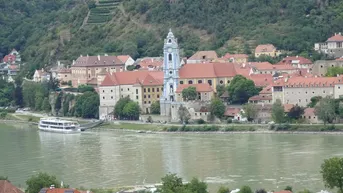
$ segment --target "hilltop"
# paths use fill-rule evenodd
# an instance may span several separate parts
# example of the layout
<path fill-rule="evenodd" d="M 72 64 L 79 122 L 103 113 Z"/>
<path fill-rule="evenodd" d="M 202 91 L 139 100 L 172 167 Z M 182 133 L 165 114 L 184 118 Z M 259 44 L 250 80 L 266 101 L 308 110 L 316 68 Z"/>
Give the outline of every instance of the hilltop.
<path fill-rule="evenodd" d="M 343 18 L 340 14 L 343 10 L 343 2 L 338 0 L 234 0 L 230 1 L 224 0 L 99 0 L 56 0 L 47 2 L 43 0 L 35 0 L 27 1 L 23 0 L 13 1 L 0 0 L 0 32 L 0 57 L 6 54 L 13 48 L 20 50 L 24 61 L 27 61 L 28 75 L 32 75 L 34 69 L 52 65 L 58 60 L 67 60 L 71 61 L 81 54 L 93 55 L 106 53 L 111 54 L 129 54 L 135 58 L 146 56 L 156 56 L 162 54 L 163 39 L 170 27 L 179 40 L 183 56 L 189 56 L 197 50 L 205 50 L 212 49 L 217 50 L 219 54 L 230 52 L 250 53 L 257 44 L 264 43 L 271 43 L 281 49 L 304 55 L 311 55 L 313 43 L 324 41 L 335 32 L 342 31 Z"/>

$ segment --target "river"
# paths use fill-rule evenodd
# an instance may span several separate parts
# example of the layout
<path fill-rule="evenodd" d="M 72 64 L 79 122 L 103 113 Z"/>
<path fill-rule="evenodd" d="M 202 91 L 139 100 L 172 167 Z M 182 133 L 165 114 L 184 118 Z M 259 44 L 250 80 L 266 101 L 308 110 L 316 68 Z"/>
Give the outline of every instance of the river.
<path fill-rule="evenodd" d="M 114 187 L 129 185 L 137 185 L 153 183 L 159 183 L 161 178 L 168 172 L 175 173 L 186 180 L 197 177 L 207 182 L 211 191 L 215 190 L 222 184 L 234 189 L 246 184 L 255 189 L 263 187 L 269 190 L 280 190 L 290 184 L 296 190 L 308 188 L 314 191 L 323 189 L 323 185 L 319 167 L 325 158 L 343 155 L 343 141 L 341 135 L 300 134 L 296 135 L 290 134 L 140 134 L 132 132 L 114 131 L 87 132 L 69 135 L 40 132 L 34 129 L 2 127 L 0 129 L 0 176 L 7 176 L 16 185 L 25 187 L 25 180 L 35 173 L 42 171 L 55 175 L 61 180 L 73 187 L 87 187 L 91 188 Z"/>

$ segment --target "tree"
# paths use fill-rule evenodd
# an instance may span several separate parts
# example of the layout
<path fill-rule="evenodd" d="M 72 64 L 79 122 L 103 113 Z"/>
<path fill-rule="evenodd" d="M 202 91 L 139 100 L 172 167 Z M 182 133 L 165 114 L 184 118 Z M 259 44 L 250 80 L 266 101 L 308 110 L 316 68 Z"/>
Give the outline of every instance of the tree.
<path fill-rule="evenodd" d="M 217 97 L 221 97 L 226 90 L 228 90 L 228 87 L 226 87 L 223 85 L 217 85 L 216 87 Z"/>
<path fill-rule="evenodd" d="M 126 104 L 131 101 L 129 97 L 125 97 L 120 99 L 119 99 L 115 105 L 114 110 L 114 116 L 119 117 L 117 118 L 122 119 L 124 116 L 123 110 Z"/>
<path fill-rule="evenodd" d="M 222 101 L 218 98 L 216 97 L 211 100 L 210 109 L 211 115 L 215 116 L 219 118 L 222 118 L 224 115 L 226 108 Z"/>
<path fill-rule="evenodd" d="M 180 118 L 181 123 L 186 124 L 187 124 L 189 120 L 191 117 L 190 113 L 189 112 L 186 107 L 185 107 L 181 105 L 178 110 L 179 120 Z"/>
<path fill-rule="evenodd" d="M 5 180 L 9 181 L 7 176 L 0 176 L 0 180 Z"/>
<path fill-rule="evenodd" d="M 284 112 L 284 108 L 280 100 L 278 98 L 275 103 L 272 106 L 272 118 L 275 122 L 276 123 L 280 123 L 284 122 L 285 115 Z"/>
<path fill-rule="evenodd" d="M 78 88 L 78 92 L 84 93 L 87 92 L 94 92 L 95 91 L 93 87 L 88 85 L 79 85 Z"/>
<path fill-rule="evenodd" d="M 297 105 L 293 107 L 292 107 L 288 113 L 289 114 L 287 114 L 289 118 L 296 120 L 298 120 L 303 115 L 304 111 L 305 110 L 301 107 Z"/>
<path fill-rule="evenodd" d="M 47 97 L 45 97 L 42 104 L 42 110 L 44 110 L 46 112 L 50 112 L 51 108 L 49 101 Z"/>
<path fill-rule="evenodd" d="M 57 98 L 55 104 L 55 110 L 57 115 L 58 115 L 60 110 L 62 106 L 62 97 L 63 93 L 61 91 L 59 94 L 58 92 Z"/>
<path fill-rule="evenodd" d="M 227 187 L 221 186 L 217 192 L 218 193 L 230 193 L 230 189 Z"/>
<path fill-rule="evenodd" d="M 98 118 L 99 114 L 99 106 L 100 102 L 99 99 L 99 95 L 97 93 L 91 92 L 92 94 L 84 100 L 82 108 L 82 117 L 85 118 Z"/>
<path fill-rule="evenodd" d="M 27 187 L 25 191 L 27 193 L 35 193 L 39 192 L 42 188 L 47 188 L 51 186 L 51 185 L 55 185 L 56 189 L 57 188 L 61 187 L 55 176 L 51 176 L 46 173 L 41 173 L 41 172 L 36 175 L 30 177 L 26 182 Z"/>
<path fill-rule="evenodd" d="M 135 102 L 133 101 L 129 101 L 124 107 L 123 111 L 123 115 L 128 119 L 131 120 L 137 120 L 139 119 L 140 109 L 139 105 Z"/>
<path fill-rule="evenodd" d="M 228 87 L 229 97 L 229 101 L 234 104 L 243 104 L 247 102 L 249 98 L 253 96 L 258 94 L 261 89 L 257 88 L 252 80 L 250 80 L 246 78 L 241 75 L 236 75 L 233 79 Z"/>
<path fill-rule="evenodd" d="M 322 98 L 321 96 L 315 96 L 310 99 L 311 101 L 307 106 L 311 108 L 314 108 L 317 104 Z"/>
<path fill-rule="evenodd" d="M 196 100 L 198 95 L 198 94 L 195 87 L 191 86 L 182 90 L 182 94 L 183 100 L 187 101 L 190 100 Z"/>
<path fill-rule="evenodd" d="M 259 189 L 254 192 L 256 193 L 266 193 L 268 192 L 264 189 Z"/>
<path fill-rule="evenodd" d="M 240 193 L 252 193 L 252 191 L 250 187 L 248 186 L 245 186 L 241 187 L 241 188 L 239 192 Z"/>
<path fill-rule="evenodd" d="M 283 190 L 287 190 L 293 192 L 292 187 L 293 186 L 285 186 L 287 187 Z"/>
<path fill-rule="evenodd" d="M 251 103 L 246 103 L 248 104 L 243 105 L 244 115 L 248 120 L 248 121 L 252 121 L 256 118 L 258 113 L 258 109 L 257 109 L 256 105 L 255 105 Z"/>
<path fill-rule="evenodd" d="M 337 77 L 335 76 L 339 75 L 343 74 L 343 67 L 329 67 L 327 70 L 326 76 L 329 77 Z"/>
<path fill-rule="evenodd" d="M 150 109 L 151 107 L 151 114 L 160 114 L 160 101 L 158 100 L 152 103 Z"/>
<path fill-rule="evenodd" d="M 323 164 L 321 166 L 321 172 L 325 186 L 331 189 L 336 188 L 338 188 L 340 193 L 342 193 L 343 191 L 343 158 L 335 157 L 329 159 L 325 159 Z"/>
<path fill-rule="evenodd" d="M 187 191 L 197 193 L 208 193 L 207 188 L 207 184 L 203 182 L 198 180 L 197 178 L 193 178 L 190 183 L 185 185 L 185 186 L 187 190 Z"/>
<path fill-rule="evenodd" d="M 331 123 L 335 120 L 336 116 L 335 107 L 335 103 L 334 99 L 329 99 L 331 98 L 327 97 L 319 101 L 319 106 L 318 104 L 315 108 L 315 115 L 319 116 L 318 117 L 318 119 L 322 120 L 324 123 L 325 126 L 327 123 Z"/>
<path fill-rule="evenodd" d="M 167 174 L 166 176 L 162 178 L 162 186 L 157 189 L 157 192 L 160 193 L 208 193 L 207 188 L 207 184 L 198 180 L 197 178 L 193 178 L 190 183 L 186 184 L 183 184 L 182 180 L 183 179 L 178 177 L 174 174 Z"/>

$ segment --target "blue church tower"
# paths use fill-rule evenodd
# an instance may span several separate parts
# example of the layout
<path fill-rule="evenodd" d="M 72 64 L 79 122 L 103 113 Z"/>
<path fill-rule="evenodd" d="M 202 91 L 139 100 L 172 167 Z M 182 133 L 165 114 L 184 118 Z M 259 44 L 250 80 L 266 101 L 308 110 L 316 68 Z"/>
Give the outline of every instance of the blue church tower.
<path fill-rule="evenodd" d="M 164 74 L 164 85 L 162 97 L 160 99 L 160 111 L 162 116 L 171 116 L 171 108 L 173 103 L 176 103 L 175 98 L 176 100 L 175 92 L 178 86 L 179 75 L 180 63 L 180 59 L 178 43 L 176 38 L 175 38 L 173 33 L 169 29 L 169 33 L 164 41 L 164 52 L 163 50 L 164 56 L 163 70 Z"/>

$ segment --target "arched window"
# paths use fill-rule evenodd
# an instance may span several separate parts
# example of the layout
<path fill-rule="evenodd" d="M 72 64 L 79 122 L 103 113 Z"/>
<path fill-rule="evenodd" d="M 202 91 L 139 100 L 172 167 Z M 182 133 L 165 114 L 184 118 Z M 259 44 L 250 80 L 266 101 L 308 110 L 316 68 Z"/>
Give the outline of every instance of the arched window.
<path fill-rule="evenodd" d="M 170 39 L 169 38 L 168 43 L 171 43 L 173 41 Z"/>
<path fill-rule="evenodd" d="M 194 81 L 190 80 L 189 79 L 188 84 L 193 84 L 193 82 Z"/>
<path fill-rule="evenodd" d="M 171 61 L 172 61 L 172 54 L 169 54 L 168 56 L 168 60 Z"/>
<path fill-rule="evenodd" d="M 220 80 L 220 84 L 223 84 L 223 80 Z"/>
<path fill-rule="evenodd" d="M 203 83 L 202 80 L 198 80 L 198 84 L 202 84 Z"/>
<path fill-rule="evenodd" d="M 229 85 L 230 81 L 230 80 L 228 80 L 227 82 Z"/>

